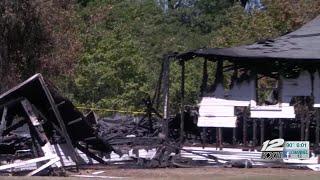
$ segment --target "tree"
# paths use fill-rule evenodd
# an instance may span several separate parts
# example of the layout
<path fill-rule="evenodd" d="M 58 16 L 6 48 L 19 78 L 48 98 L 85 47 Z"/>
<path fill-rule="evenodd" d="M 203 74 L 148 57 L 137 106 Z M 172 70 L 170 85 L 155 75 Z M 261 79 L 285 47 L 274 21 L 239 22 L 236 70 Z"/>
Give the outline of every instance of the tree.
<path fill-rule="evenodd" d="M 25 78 L 35 73 L 40 64 L 39 61 L 40 55 L 44 50 L 43 45 L 48 41 L 45 35 L 43 27 L 41 25 L 38 12 L 29 0 L 4 0 L 0 2 L 0 66 L 0 80 L 1 78 L 0 87 L 0 92 L 8 88 L 21 79 Z"/>
<path fill-rule="evenodd" d="M 73 75 L 75 60 L 81 49 L 81 44 L 77 39 L 78 37 L 76 33 L 75 26 L 76 15 L 74 14 L 73 1 L 67 0 L 38 0 L 34 1 L 28 0 L 4 0 L 0 2 L 0 55 L 0 92 L 5 90 L 21 81 L 38 72 L 42 73 L 45 77 L 56 82 L 60 82 L 63 77 Z M 64 87 L 64 83 L 57 83 L 60 87 Z"/>

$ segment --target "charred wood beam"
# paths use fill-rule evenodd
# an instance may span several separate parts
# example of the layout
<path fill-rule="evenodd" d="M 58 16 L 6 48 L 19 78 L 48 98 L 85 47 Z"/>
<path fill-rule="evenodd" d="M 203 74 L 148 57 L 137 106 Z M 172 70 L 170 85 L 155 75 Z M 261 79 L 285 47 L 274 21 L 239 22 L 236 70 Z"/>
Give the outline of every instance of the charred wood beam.
<path fill-rule="evenodd" d="M 165 139 L 167 139 L 169 134 L 168 129 L 169 113 L 169 94 L 170 74 L 170 57 L 169 55 L 165 55 L 164 57 L 163 68 L 163 111 L 164 115 L 163 118 L 163 122 L 162 126 L 163 128 L 163 132 Z"/>
<path fill-rule="evenodd" d="M 264 119 L 261 119 L 260 122 L 260 145 L 262 145 L 264 141 L 265 137 L 264 139 L 265 135 L 265 126 Z"/>
<path fill-rule="evenodd" d="M 40 112 L 42 111 L 40 111 L 32 104 L 31 103 L 34 112 L 41 118 L 44 120 L 42 121 L 49 122 L 47 118 Z M 53 128 L 61 135 L 63 134 L 61 129 L 57 125 L 52 122 L 50 122 Z"/>
<path fill-rule="evenodd" d="M 318 108 L 316 111 L 316 117 L 315 115 L 316 121 L 315 136 L 315 141 L 316 147 L 319 147 L 319 137 L 320 123 L 320 118 L 319 120 L 320 116 L 320 112 Z"/>
<path fill-rule="evenodd" d="M 67 125 L 69 126 L 76 123 L 80 122 L 84 119 L 80 118 L 78 118 L 69 122 L 68 123 Z"/>
<path fill-rule="evenodd" d="M 305 127 L 306 125 L 305 130 L 305 136 L 304 140 L 307 141 L 309 140 L 309 136 L 310 130 L 309 132 L 310 124 L 310 117 L 311 116 L 307 115 L 306 122 Z"/>
<path fill-rule="evenodd" d="M 61 101 L 60 103 L 56 104 L 56 107 L 60 108 L 58 107 L 62 105 L 65 104 L 65 101 Z M 53 109 L 51 106 L 48 110 L 49 112 L 54 110 Z"/>
<path fill-rule="evenodd" d="M 257 119 L 253 119 L 253 147 L 254 149 L 257 144 Z"/>
<path fill-rule="evenodd" d="M 235 145 L 236 145 L 237 141 L 236 132 L 236 128 L 233 128 L 232 135 L 232 144 Z"/>
<path fill-rule="evenodd" d="M 101 158 L 97 156 L 93 153 L 89 151 L 89 150 L 78 143 L 75 144 L 76 148 L 77 148 L 82 152 L 89 156 L 91 158 L 102 164 L 106 164 L 108 163 Z"/>
<path fill-rule="evenodd" d="M 52 127 L 61 135 L 62 135 L 62 131 L 55 123 L 51 122 Z"/>
<path fill-rule="evenodd" d="M 218 129 L 218 135 L 219 149 L 222 150 L 223 148 L 223 130 L 220 126 Z"/>
<path fill-rule="evenodd" d="M 44 152 L 42 150 L 41 152 L 41 147 L 37 140 L 38 139 L 33 136 L 31 136 L 32 142 L 32 152 L 34 156 L 35 157 L 39 157 L 44 156 Z"/>
<path fill-rule="evenodd" d="M 49 89 L 45 83 L 42 77 L 40 77 L 40 82 L 47 97 L 54 113 L 57 120 L 62 131 L 62 135 L 66 141 L 68 148 L 70 148 L 71 152 L 71 155 L 75 161 L 77 168 L 80 161 L 79 162 L 78 156 L 75 150 L 74 150 L 70 136 L 68 134 L 67 129 L 65 125 L 61 115 L 55 102 L 49 90 Z"/>
<path fill-rule="evenodd" d="M 89 137 L 84 139 L 85 142 L 92 141 L 92 140 L 96 140 L 96 137 L 94 135 L 93 137 Z"/>
<path fill-rule="evenodd" d="M 202 133 L 203 147 L 207 142 L 207 128 L 202 128 Z"/>
<path fill-rule="evenodd" d="M 44 122 L 48 122 L 48 119 L 43 115 L 41 111 L 40 111 L 32 104 L 31 103 L 32 109 Z"/>
<path fill-rule="evenodd" d="M 3 108 L 1 121 L 0 124 L 1 122 L 0 127 L 0 135 L 1 137 L 6 126 L 6 118 L 8 109 L 6 106 Z"/>
<path fill-rule="evenodd" d="M 8 135 L 10 132 L 22 126 L 26 123 L 28 122 L 25 120 L 21 120 L 19 121 L 15 124 L 12 125 L 4 130 L 2 134 L 4 136 Z"/>
<path fill-rule="evenodd" d="M 247 144 L 247 119 L 246 114 L 247 112 L 244 112 L 243 121 L 243 144 L 246 148 Z M 246 109 L 244 110 L 246 111 Z"/>
<path fill-rule="evenodd" d="M 304 120 L 303 116 L 300 120 L 300 140 L 303 141 L 305 136 L 304 137 L 305 127 Z"/>
<path fill-rule="evenodd" d="M 231 88 L 229 89 L 232 89 L 238 79 L 238 70 L 236 65 L 235 68 L 231 77 L 231 82 L 229 87 Z"/>
<path fill-rule="evenodd" d="M 219 143 L 220 145 L 219 140 L 219 131 L 217 127 L 215 129 L 215 141 L 216 149 L 220 148 L 219 147 Z M 211 136 L 212 133 L 211 128 L 209 130 Z"/>
<path fill-rule="evenodd" d="M 5 137 L 0 137 L 0 141 L 2 142 L 6 142 L 16 140 L 20 137 L 16 134 L 12 134 L 14 135 L 3 136 Z"/>
<path fill-rule="evenodd" d="M 283 127 L 284 129 L 283 124 L 283 120 L 281 119 L 279 119 L 279 138 L 283 138 L 284 136 L 283 137 L 284 132 L 283 134 Z"/>
<path fill-rule="evenodd" d="M 29 124 L 30 132 L 37 140 L 41 146 L 45 145 L 48 141 L 48 139 L 47 139 L 44 131 L 42 127 L 41 127 L 39 122 L 38 119 L 34 113 L 32 109 L 32 107 L 28 100 L 22 100 L 21 102 L 22 106 L 24 109 L 26 113 L 29 118 L 30 122 Z"/>

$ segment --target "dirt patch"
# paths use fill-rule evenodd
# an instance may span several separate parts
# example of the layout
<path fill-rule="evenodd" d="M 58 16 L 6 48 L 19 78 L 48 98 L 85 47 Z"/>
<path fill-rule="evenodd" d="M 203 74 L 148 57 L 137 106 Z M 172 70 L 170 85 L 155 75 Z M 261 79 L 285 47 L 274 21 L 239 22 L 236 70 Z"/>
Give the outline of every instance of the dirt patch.
<path fill-rule="evenodd" d="M 188 179 L 192 180 L 197 179 L 257 179 L 285 179 L 300 178 L 305 180 L 318 179 L 320 178 L 320 173 L 309 170 L 278 169 L 272 168 L 263 168 L 247 169 L 225 168 L 212 168 L 210 167 L 206 168 L 174 168 L 152 169 L 115 169 L 83 170 L 77 174 L 88 175 L 92 175 L 92 173 L 99 171 L 105 171 L 97 176 L 101 176 L 122 177 L 132 179 Z"/>

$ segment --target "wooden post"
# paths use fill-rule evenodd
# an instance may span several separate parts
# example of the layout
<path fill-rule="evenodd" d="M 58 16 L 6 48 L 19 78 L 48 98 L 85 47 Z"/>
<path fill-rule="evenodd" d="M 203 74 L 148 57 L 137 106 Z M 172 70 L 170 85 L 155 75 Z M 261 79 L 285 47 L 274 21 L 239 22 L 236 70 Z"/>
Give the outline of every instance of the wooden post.
<path fill-rule="evenodd" d="M 306 118 L 306 122 L 305 127 L 306 125 L 305 130 L 305 136 L 304 140 L 307 141 L 309 140 L 309 134 L 310 120 L 310 116 L 307 116 Z"/>
<path fill-rule="evenodd" d="M 165 55 L 164 57 L 163 70 L 163 114 L 164 112 L 163 121 L 163 125 L 162 123 L 163 129 L 163 133 L 166 140 L 168 137 L 168 129 L 169 111 L 169 85 L 170 81 L 169 77 L 170 69 L 170 59 L 169 55 Z"/>
<path fill-rule="evenodd" d="M 219 144 L 219 149 L 222 150 L 223 148 L 223 134 L 222 136 L 223 132 L 223 130 L 220 126 L 218 129 Z"/>
<path fill-rule="evenodd" d="M 253 119 L 253 150 L 257 144 L 257 119 Z"/>
<path fill-rule="evenodd" d="M 261 119 L 260 124 L 260 145 L 262 145 L 264 141 L 265 130 L 264 119 Z"/>
<path fill-rule="evenodd" d="M 207 59 L 204 59 L 203 68 L 202 83 L 200 87 L 200 96 L 203 97 L 205 92 L 206 92 L 207 88 L 208 75 L 208 71 L 207 67 L 208 61 Z"/>
<path fill-rule="evenodd" d="M 279 138 L 283 138 L 283 120 L 281 119 L 279 119 Z"/>
<path fill-rule="evenodd" d="M 316 109 L 316 122 L 315 137 L 315 141 L 316 147 L 319 147 L 319 133 L 320 119 L 319 120 L 320 116 L 320 115 L 319 111 L 320 113 L 319 109 Z"/>
<path fill-rule="evenodd" d="M 236 145 L 237 141 L 236 136 L 236 128 L 233 128 L 233 130 L 232 135 L 233 133 L 232 138 L 232 144 L 235 145 Z"/>
<path fill-rule="evenodd" d="M 219 135 L 219 131 L 217 126 L 215 129 L 215 132 L 216 136 L 215 141 L 216 149 L 218 149 L 220 143 L 219 140 L 220 140 Z M 211 134 L 211 133 L 210 132 L 210 134 Z M 211 137 L 211 136 L 210 135 L 210 137 Z"/>
<path fill-rule="evenodd" d="M 304 122 L 304 118 L 302 117 L 300 121 L 300 140 L 303 141 L 304 139 L 304 134 L 305 130 L 303 129 L 305 129 Z"/>
<path fill-rule="evenodd" d="M 182 60 L 181 63 L 181 104 L 180 111 L 181 109 L 180 130 L 180 143 L 182 146 L 182 142 L 183 144 L 185 134 L 184 129 L 184 104 L 185 88 L 185 61 Z"/>
<path fill-rule="evenodd" d="M 246 113 L 247 109 L 246 108 L 243 116 L 243 144 L 246 148 L 247 144 L 247 111 Z"/>
<path fill-rule="evenodd" d="M 202 128 L 202 137 L 203 145 L 204 147 L 207 142 L 207 128 Z"/>

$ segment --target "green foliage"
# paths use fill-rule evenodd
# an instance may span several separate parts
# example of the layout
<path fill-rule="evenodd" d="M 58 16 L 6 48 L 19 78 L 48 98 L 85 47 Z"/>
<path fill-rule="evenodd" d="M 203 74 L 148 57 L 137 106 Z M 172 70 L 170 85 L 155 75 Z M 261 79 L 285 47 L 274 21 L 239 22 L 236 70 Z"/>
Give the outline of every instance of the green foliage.
<path fill-rule="evenodd" d="M 270 38 L 274 38 L 276 37 L 294 30 L 310 20 L 320 13 L 320 1 L 300 0 L 294 2 L 289 0 L 266 0 L 263 2 L 267 5 L 267 10 L 250 14 L 245 13 L 240 5 L 236 5 L 228 9 L 225 19 L 225 25 L 219 29 L 214 35 L 210 44 L 211 47 L 228 47 L 243 44 L 253 43 L 253 42 Z"/>
<path fill-rule="evenodd" d="M 233 0 L 194 0 L 194 4 L 174 7 L 176 0 L 172 0 L 166 13 L 156 4 L 156 0 L 85 0 L 69 1 L 39 0 L 39 2 L 16 0 L 12 1 L 4 0 L 0 2 L 0 32 L 0 71 L 1 80 L 0 88 L 10 86 L 17 81 L 35 72 L 42 72 L 46 77 L 55 82 L 60 89 L 75 101 L 80 104 L 119 109 L 140 109 L 141 99 L 153 94 L 157 85 L 163 55 L 172 52 L 180 52 L 205 47 L 227 47 L 250 43 L 268 38 L 273 38 L 297 28 L 320 13 L 320 1 L 300 0 L 264 0 L 267 10 L 250 14 L 246 14 L 241 6 Z M 197 103 L 202 75 L 202 59 L 196 59 L 186 63 L 186 103 L 193 104 Z M 173 112 L 179 108 L 180 75 L 180 66 L 176 63 L 171 64 L 171 105 Z M 213 83 L 214 63 L 209 63 L 209 85 Z"/>
<path fill-rule="evenodd" d="M 78 11 L 83 21 L 81 25 L 83 43 L 85 48 L 77 69 L 75 82 L 76 86 L 75 97 L 79 103 L 90 104 L 111 108 L 128 109 L 135 109 L 139 107 L 142 98 L 154 93 L 161 67 L 162 55 L 171 52 L 179 52 L 204 47 L 228 47 L 241 44 L 245 44 L 268 38 L 272 38 L 295 28 L 302 24 L 300 17 L 304 20 L 309 18 L 316 13 L 316 8 L 307 13 L 305 10 L 316 4 L 308 4 L 306 0 L 301 0 L 294 3 L 288 0 L 281 0 L 281 4 L 275 0 L 268 0 L 264 1 L 268 8 L 266 11 L 258 12 L 251 14 L 246 14 L 240 4 L 233 1 L 217 0 L 199 0 L 190 6 L 173 7 L 176 1 L 171 1 L 168 12 L 164 13 L 154 1 L 140 1 L 126 0 L 122 1 L 110 0 L 92 0 L 84 7 L 80 7 Z M 202 75 L 202 59 L 197 59 L 186 64 L 186 95 L 187 103 L 194 104 L 198 99 Z M 180 85 L 180 66 L 176 63 L 171 64 L 171 106 L 173 110 L 178 110 Z M 210 63 L 209 71 L 211 78 L 214 73 L 214 64 Z M 295 12 L 295 7 L 300 6 L 305 7 Z M 212 77 L 208 84 L 214 83 Z M 227 81 L 229 77 L 225 77 Z"/>
<path fill-rule="evenodd" d="M 231 8 L 229 12 L 226 14 L 227 20 L 226 25 L 219 29 L 214 35 L 210 44 L 210 46 L 215 47 L 228 47 L 240 44 L 248 44 L 254 42 L 258 40 L 275 37 L 280 32 L 274 28 L 273 23 L 274 23 L 272 19 L 267 12 L 256 12 L 252 15 L 249 15 L 244 12 L 242 7 L 239 5 Z"/>
<path fill-rule="evenodd" d="M 80 13 L 84 21 L 83 28 L 83 35 L 85 50 L 78 67 L 76 79 L 77 93 L 75 97 L 81 103 L 89 104 L 94 103 L 100 106 L 106 107 L 121 108 L 125 107 L 131 109 L 137 108 L 142 98 L 153 94 L 155 89 L 160 71 L 162 58 L 163 54 L 170 52 L 179 52 L 199 47 L 206 46 L 210 41 L 210 33 L 212 33 L 213 29 L 219 27 L 219 21 L 216 21 L 222 14 L 212 12 L 208 13 L 204 10 L 190 7 L 172 9 L 165 15 L 153 1 L 127 1 L 97 1 L 88 4 L 86 8 L 81 8 Z M 189 103 L 194 103 L 199 93 L 200 81 L 202 75 L 201 71 L 195 69 L 202 69 L 202 61 L 188 63 L 187 70 L 186 88 L 187 92 L 186 96 Z M 177 105 L 180 89 L 179 85 L 180 73 L 180 68 L 177 64 L 173 63 L 171 69 L 171 91 L 172 101 L 174 105 L 172 109 L 177 109 Z"/>

